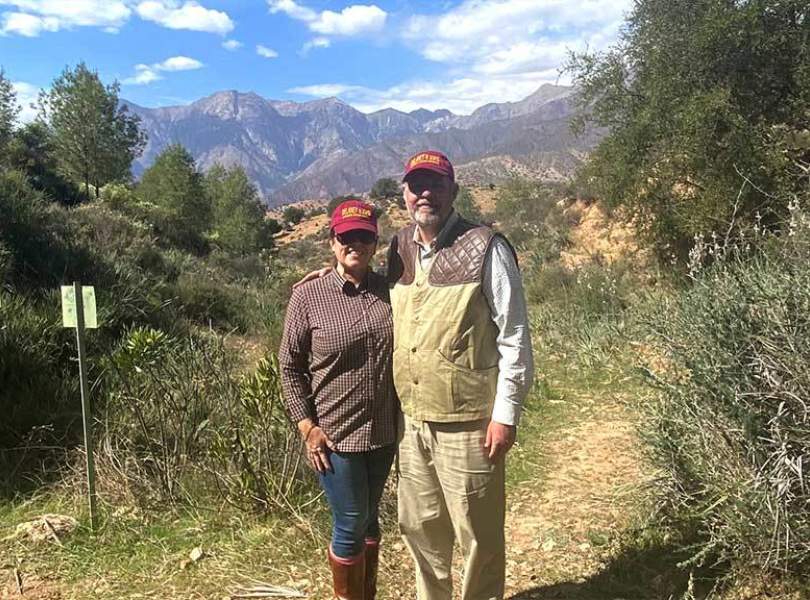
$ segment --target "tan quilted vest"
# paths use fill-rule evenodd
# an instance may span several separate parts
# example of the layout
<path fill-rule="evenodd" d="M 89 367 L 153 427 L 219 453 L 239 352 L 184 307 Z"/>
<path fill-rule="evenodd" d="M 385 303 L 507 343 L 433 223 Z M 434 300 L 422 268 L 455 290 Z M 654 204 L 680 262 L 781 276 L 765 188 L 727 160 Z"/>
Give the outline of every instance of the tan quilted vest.
<path fill-rule="evenodd" d="M 395 386 L 405 414 L 416 420 L 451 422 L 467 421 L 491 416 L 498 375 L 497 328 L 492 320 L 489 305 L 481 289 L 484 260 L 495 234 L 491 229 L 460 219 L 446 237 L 426 273 L 418 262 L 418 245 L 413 241 L 415 225 L 411 225 L 398 233 L 393 240 L 388 262 L 392 309 L 394 317 L 394 355 L 393 362 Z"/>

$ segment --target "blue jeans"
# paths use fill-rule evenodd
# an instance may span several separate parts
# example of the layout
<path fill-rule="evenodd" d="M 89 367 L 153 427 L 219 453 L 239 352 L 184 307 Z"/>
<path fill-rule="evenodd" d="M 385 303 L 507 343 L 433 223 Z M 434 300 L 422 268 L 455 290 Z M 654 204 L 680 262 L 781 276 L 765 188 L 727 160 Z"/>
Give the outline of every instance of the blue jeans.
<path fill-rule="evenodd" d="M 379 518 L 379 501 L 396 452 L 396 443 L 381 448 L 365 452 L 331 452 L 329 456 L 333 470 L 319 475 L 321 484 L 326 494 L 333 516 L 332 553 L 339 558 L 351 558 L 363 552 L 366 538 L 380 539 Z"/>

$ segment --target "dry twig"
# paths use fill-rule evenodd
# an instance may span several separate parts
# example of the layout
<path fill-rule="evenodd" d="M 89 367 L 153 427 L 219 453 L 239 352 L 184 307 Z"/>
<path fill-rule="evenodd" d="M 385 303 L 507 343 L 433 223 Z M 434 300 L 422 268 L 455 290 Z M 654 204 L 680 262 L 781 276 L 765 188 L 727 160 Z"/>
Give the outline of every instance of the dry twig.
<path fill-rule="evenodd" d="M 248 587 L 240 586 L 230 593 L 231 600 L 241 599 L 266 598 L 300 598 L 307 597 L 303 593 L 295 589 L 263 583 L 257 580 L 253 580 L 258 584 Z"/>

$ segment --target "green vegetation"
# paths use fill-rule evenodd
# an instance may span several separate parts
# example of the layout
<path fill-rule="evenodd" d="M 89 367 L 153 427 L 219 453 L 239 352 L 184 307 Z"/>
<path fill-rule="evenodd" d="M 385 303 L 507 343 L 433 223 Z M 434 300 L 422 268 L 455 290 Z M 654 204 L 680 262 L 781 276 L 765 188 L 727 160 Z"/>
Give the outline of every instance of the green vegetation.
<path fill-rule="evenodd" d="M 461 186 L 458 194 L 454 203 L 455 210 L 463 217 L 473 222 L 480 223 L 483 221 L 483 216 L 480 210 L 474 200 L 471 192 L 468 188 Z"/>
<path fill-rule="evenodd" d="M 119 104 L 119 84 L 115 83 L 104 87 L 97 73 L 89 70 L 83 62 L 72 69 L 68 68 L 53 82 L 49 91 L 40 95 L 40 109 L 52 130 L 55 156 L 63 173 L 84 185 L 85 196 L 90 197 L 90 185 L 94 186 L 97 198 L 102 186 L 110 182 L 129 178 L 131 163 L 140 153 L 145 143 L 145 138 L 138 128 L 139 119 L 129 114 L 126 108 Z"/>
<path fill-rule="evenodd" d="M 272 244 L 272 235 L 277 230 L 278 224 L 265 219 L 266 209 L 260 200 L 256 189 L 242 167 L 235 167 L 229 170 L 217 165 L 207 172 L 204 183 L 206 194 L 212 203 L 212 218 L 214 229 L 211 239 L 219 248 L 232 253 L 243 255 L 254 253 Z"/>
<path fill-rule="evenodd" d="M 370 197 L 375 200 L 396 200 L 401 194 L 401 184 L 394 179 L 390 178 L 381 178 L 376 181 L 370 192 Z"/>
<path fill-rule="evenodd" d="M 156 232 L 159 236 L 187 249 L 202 252 L 205 248 L 204 234 L 211 228 L 211 202 L 204 192 L 202 175 L 197 172 L 193 158 L 187 150 L 179 145 L 172 145 L 163 151 L 156 159 L 152 166 L 144 172 L 137 191 L 141 201 L 156 208 L 151 212 Z"/>
<path fill-rule="evenodd" d="M 289 223 L 294 225 L 299 223 L 303 219 L 305 215 L 305 211 L 301 207 L 293 205 L 285 207 L 282 213 L 282 217 L 285 222 Z"/>
<path fill-rule="evenodd" d="M 684 264 L 695 235 L 724 234 L 729 224 L 744 230 L 756 220 L 768 228 L 778 228 L 786 217 L 791 194 L 797 190 L 795 178 L 784 176 L 792 169 L 791 155 L 807 151 L 808 104 L 810 100 L 810 16 L 804 0 L 735 2 L 711 0 L 645 0 L 636 4 L 625 26 L 619 44 L 607 53 L 575 55 L 569 66 L 581 91 L 582 119 L 609 128 L 609 134 L 597 148 L 582 175 L 590 188 L 612 208 L 622 209 L 665 262 L 674 258 Z"/>
<path fill-rule="evenodd" d="M 19 109 L 11 82 L 5 76 L 4 71 L 0 68 L 0 151 L 3 151 L 11 136 L 16 118 Z"/>

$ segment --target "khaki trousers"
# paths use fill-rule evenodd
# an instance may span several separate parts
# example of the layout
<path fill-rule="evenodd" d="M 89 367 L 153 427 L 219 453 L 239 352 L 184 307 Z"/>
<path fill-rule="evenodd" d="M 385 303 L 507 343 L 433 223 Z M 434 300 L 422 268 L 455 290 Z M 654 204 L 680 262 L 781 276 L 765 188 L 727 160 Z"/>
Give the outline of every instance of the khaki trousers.
<path fill-rule="evenodd" d="M 504 592 L 505 564 L 504 520 L 505 516 L 504 460 L 492 465 L 483 447 L 489 419 L 457 423 L 442 423 L 415 421 L 405 417 L 403 438 L 400 445 L 400 473 L 398 493 L 399 521 L 402 536 L 414 559 L 416 568 L 417 599 L 422 600 L 450 600 L 452 596 L 451 566 L 454 539 L 459 542 L 464 560 L 464 572 L 461 600 L 502 600 Z"/>

